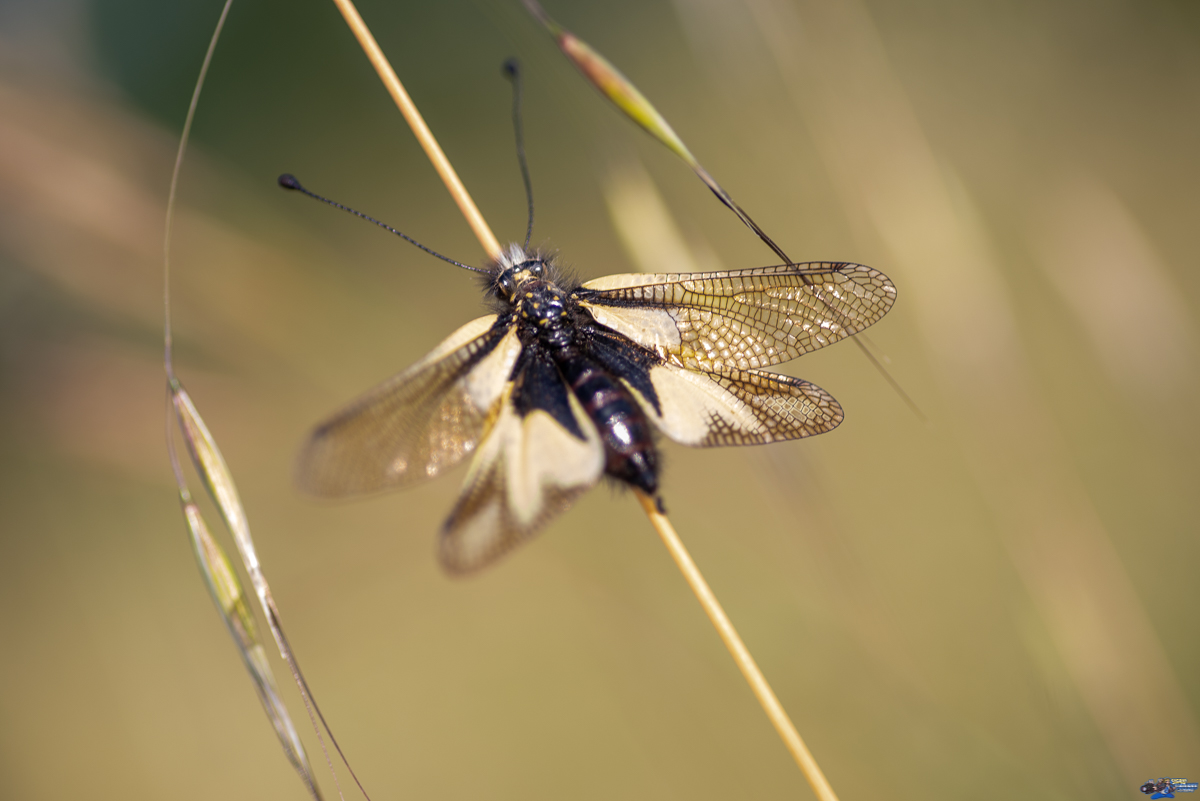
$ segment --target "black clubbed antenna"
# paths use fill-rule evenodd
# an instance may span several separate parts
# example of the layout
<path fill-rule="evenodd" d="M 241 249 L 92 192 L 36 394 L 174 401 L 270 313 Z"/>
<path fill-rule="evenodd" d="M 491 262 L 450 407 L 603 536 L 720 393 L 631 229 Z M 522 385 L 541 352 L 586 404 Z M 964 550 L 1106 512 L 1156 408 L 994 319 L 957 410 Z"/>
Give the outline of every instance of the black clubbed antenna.
<path fill-rule="evenodd" d="M 511 58 L 503 64 L 503 71 L 512 83 L 513 89 L 512 115 L 518 158 L 527 198 L 528 212 L 527 231 L 523 249 L 528 250 L 531 239 L 534 220 L 534 205 L 530 175 L 525 152 L 521 116 L 522 83 L 518 60 Z"/>
<path fill-rule="evenodd" d="M 461 263 L 440 254 L 391 226 L 347 206 L 317 194 L 304 187 L 295 176 L 286 173 L 279 176 L 278 181 L 280 186 L 286 189 L 296 191 L 336 208 L 343 210 L 387 230 L 433 256 L 466 270 L 488 274 L 488 271 Z"/>

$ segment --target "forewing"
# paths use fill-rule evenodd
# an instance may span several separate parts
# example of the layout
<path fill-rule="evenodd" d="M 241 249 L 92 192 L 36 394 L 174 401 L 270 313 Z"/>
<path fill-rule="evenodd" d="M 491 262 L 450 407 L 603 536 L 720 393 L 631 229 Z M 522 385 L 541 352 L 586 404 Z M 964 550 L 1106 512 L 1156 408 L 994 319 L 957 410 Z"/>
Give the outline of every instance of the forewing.
<path fill-rule="evenodd" d="M 821 388 L 803 380 L 762 371 L 730 369 L 713 372 L 698 372 L 663 363 L 648 372 L 658 400 L 658 409 L 639 392 L 634 392 L 649 417 L 664 434 L 682 444 L 699 447 L 757 444 L 802 438 L 830 431 L 842 422 L 843 412 L 836 400 Z"/>
<path fill-rule="evenodd" d="M 790 360 L 859 332 L 883 317 L 895 301 L 895 287 L 884 274 L 861 264 L 814 262 L 737 271 L 683 274 L 628 274 L 608 276 L 583 284 L 576 296 L 598 322 L 649 348 L 670 364 L 701 371 L 750 370 Z"/>
<path fill-rule="evenodd" d="M 514 330 L 496 324 L 496 315 L 488 315 L 462 327 L 416 364 L 369 392 L 315 428 L 298 459 L 297 482 L 303 490 L 324 497 L 339 497 L 368 493 L 409 484 L 439 475 L 475 449 L 487 418 L 507 382 L 521 347 Z"/>
<path fill-rule="evenodd" d="M 568 431 L 547 411 L 536 408 L 522 417 L 512 403 L 511 390 L 502 398 L 496 420 L 485 436 L 473 460 L 460 499 L 443 528 L 439 549 L 440 560 L 447 572 L 462 574 L 480 569 L 530 537 L 598 481 L 604 470 L 604 451 L 598 432 L 572 393 L 567 395 L 581 437 Z"/>

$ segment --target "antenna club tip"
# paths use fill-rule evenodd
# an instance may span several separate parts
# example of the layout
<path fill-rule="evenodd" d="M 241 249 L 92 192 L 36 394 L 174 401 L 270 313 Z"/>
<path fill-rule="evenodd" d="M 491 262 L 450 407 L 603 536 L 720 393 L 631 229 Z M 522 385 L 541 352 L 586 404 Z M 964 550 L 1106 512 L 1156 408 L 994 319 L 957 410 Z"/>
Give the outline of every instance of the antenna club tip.
<path fill-rule="evenodd" d="M 303 190 L 302 186 L 296 177 L 288 173 L 286 173 L 279 176 L 278 181 L 279 186 L 285 189 L 292 190 Z"/>
<path fill-rule="evenodd" d="M 506 60 L 502 66 L 502 71 L 505 76 L 510 79 L 513 79 L 517 77 L 519 72 L 519 61 L 514 57 Z"/>

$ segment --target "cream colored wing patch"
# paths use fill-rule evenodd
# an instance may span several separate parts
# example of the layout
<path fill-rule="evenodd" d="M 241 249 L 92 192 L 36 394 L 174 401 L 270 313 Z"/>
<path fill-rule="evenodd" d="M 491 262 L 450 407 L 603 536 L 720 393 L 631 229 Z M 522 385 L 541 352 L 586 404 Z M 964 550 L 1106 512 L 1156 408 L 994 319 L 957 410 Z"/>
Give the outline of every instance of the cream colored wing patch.
<path fill-rule="evenodd" d="M 728 370 L 714 373 L 696 372 L 669 365 L 651 368 L 650 377 L 661 407 L 661 415 L 638 392 L 634 392 L 651 421 L 670 438 L 682 444 L 700 447 L 755 444 L 802 438 L 832 430 L 843 420 L 842 408 L 829 394 L 816 385 L 791 377 L 759 371 Z"/>
<path fill-rule="evenodd" d="M 315 428 L 298 459 L 297 482 L 303 490 L 324 497 L 338 497 L 368 493 L 411 484 L 440 474 L 474 451 L 487 418 L 508 381 L 521 348 L 514 329 L 495 328 L 496 315 L 479 318 L 460 328 L 416 364 L 369 392 Z"/>
<path fill-rule="evenodd" d="M 472 462 L 460 499 L 444 526 L 439 547 L 440 560 L 447 571 L 458 574 L 479 570 L 534 534 L 600 479 L 605 465 L 604 450 L 598 432 L 572 393 L 569 397 L 572 411 L 586 439 L 582 440 L 569 432 L 544 411 L 534 410 L 523 418 L 516 413 L 507 393 L 500 403 L 498 417 L 484 438 Z"/>
<path fill-rule="evenodd" d="M 725 272 L 657 275 L 635 274 L 609 276 L 585 283 L 575 294 L 597 321 L 650 349 L 671 364 L 700 371 L 751 370 L 787 361 L 852 335 L 881 319 L 895 301 L 895 287 L 885 275 L 865 265 L 818 262 Z"/>

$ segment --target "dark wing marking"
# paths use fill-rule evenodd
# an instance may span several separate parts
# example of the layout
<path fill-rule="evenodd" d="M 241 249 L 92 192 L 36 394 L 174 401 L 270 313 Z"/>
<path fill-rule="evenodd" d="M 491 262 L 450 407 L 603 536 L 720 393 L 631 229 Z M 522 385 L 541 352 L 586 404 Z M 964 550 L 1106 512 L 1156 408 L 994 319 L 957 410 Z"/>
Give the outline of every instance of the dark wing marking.
<path fill-rule="evenodd" d="M 700 372 L 664 364 L 651 369 L 650 376 L 660 400 L 661 412 L 646 402 L 641 393 L 636 393 L 650 419 L 668 437 L 682 444 L 699 447 L 757 444 L 802 438 L 830 431 L 843 421 L 843 412 L 836 400 L 818 386 L 796 378 L 761 371 L 730 369 L 712 372 Z"/>
<path fill-rule="evenodd" d="M 667 362 L 690 369 L 713 372 L 728 369 L 750 370 L 787 361 L 861 331 L 884 316 L 895 300 L 895 287 L 884 274 L 860 264 L 814 262 L 737 271 L 683 274 L 629 274 L 609 276 L 585 283 L 574 295 L 597 321 L 653 351 Z"/>
<path fill-rule="evenodd" d="M 512 400 L 514 408 L 520 417 L 524 417 L 536 409 L 544 411 L 580 440 L 585 440 L 585 436 L 579 425 L 569 403 L 570 392 L 556 364 L 546 350 L 535 341 L 525 346 L 514 370 Z"/>
<path fill-rule="evenodd" d="M 598 481 L 604 470 L 605 454 L 598 432 L 572 392 L 566 398 L 582 438 L 573 434 L 545 410 L 536 407 L 523 416 L 513 406 L 510 388 L 501 399 L 497 418 L 483 439 L 471 463 L 462 494 L 444 526 L 439 547 L 440 562 L 449 573 L 462 574 L 481 569 L 533 535 Z"/>
<path fill-rule="evenodd" d="M 419 362 L 366 394 L 315 428 L 298 459 L 297 482 L 303 490 L 320 496 L 337 497 L 360 494 L 406 485 L 441 474 L 474 450 L 488 416 L 507 383 L 521 348 L 514 329 L 496 324 L 497 316 L 489 315 L 464 325 Z"/>
<path fill-rule="evenodd" d="M 651 405 L 656 413 L 661 411 L 659 399 L 650 377 L 650 369 L 663 363 L 656 354 L 613 331 L 597 324 L 591 324 L 587 332 L 587 352 L 606 370 L 640 393 L 643 399 Z"/>

